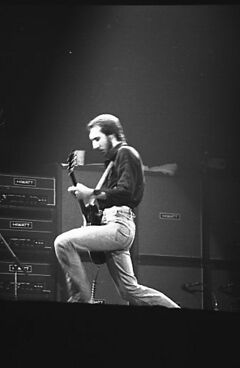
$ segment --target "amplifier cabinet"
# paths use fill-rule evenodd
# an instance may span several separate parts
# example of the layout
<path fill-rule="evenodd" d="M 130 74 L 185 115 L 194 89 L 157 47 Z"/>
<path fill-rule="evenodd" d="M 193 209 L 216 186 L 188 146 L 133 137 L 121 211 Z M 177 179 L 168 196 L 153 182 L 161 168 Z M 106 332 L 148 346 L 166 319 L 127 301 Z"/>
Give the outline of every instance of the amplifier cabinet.
<path fill-rule="evenodd" d="M 56 236 L 56 177 L 51 177 L 29 176 L 18 174 L 0 174 L 0 255 L 1 259 L 0 266 L 0 274 L 1 298 L 11 298 L 13 289 L 13 278 L 17 275 L 18 283 L 19 299 L 44 299 L 53 300 L 56 296 L 56 259 L 53 249 L 53 243 Z M 15 268 L 12 262 L 15 261 L 14 255 L 18 258 L 19 262 L 26 267 L 28 275 L 23 274 L 20 268 L 14 273 Z"/>
<path fill-rule="evenodd" d="M 146 182 L 144 196 L 142 201 L 138 208 L 137 228 L 138 246 L 138 250 L 139 254 L 152 254 L 168 256 L 200 257 L 202 253 L 201 234 L 201 208 L 200 181 L 196 178 L 169 177 L 158 173 L 154 173 L 146 172 Z"/>
<path fill-rule="evenodd" d="M 203 268 L 201 263 L 202 255 L 202 228 L 201 183 L 198 177 L 167 176 L 156 172 L 145 172 L 146 183 L 144 195 L 143 199 L 138 208 L 137 215 L 137 234 L 133 252 L 135 269 L 139 282 L 144 285 L 154 288 L 164 293 L 176 302 L 183 308 L 203 309 Z"/>
<path fill-rule="evenodd" d="M 207 231 L 209 235 L 209 257 L 213 260 L 236 260 L 240 261 L 240 182 L 239 178 L 219 177 L 218 178 L 211 176 L 206 181 L 206 210 L 208 225 Z"/>

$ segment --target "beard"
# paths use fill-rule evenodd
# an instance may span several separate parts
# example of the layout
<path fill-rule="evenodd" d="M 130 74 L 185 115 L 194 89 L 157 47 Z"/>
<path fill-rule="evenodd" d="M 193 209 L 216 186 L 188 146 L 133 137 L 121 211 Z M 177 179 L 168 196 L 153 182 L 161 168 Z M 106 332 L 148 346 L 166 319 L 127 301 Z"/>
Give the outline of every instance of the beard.
<path fill-rule="evenodd" d="M 107 159 L 109 153 L 113 147 L 112 142 L 109 136 L 107 136 L 106 148 L 104 154 L 104 155 Z"/>

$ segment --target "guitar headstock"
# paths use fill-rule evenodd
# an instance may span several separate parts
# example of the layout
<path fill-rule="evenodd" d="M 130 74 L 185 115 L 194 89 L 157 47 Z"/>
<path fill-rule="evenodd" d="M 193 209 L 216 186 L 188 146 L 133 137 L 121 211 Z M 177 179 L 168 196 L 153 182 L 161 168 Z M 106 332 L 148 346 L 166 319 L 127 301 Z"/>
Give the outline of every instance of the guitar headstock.
<path fill-rule="evenodd" d="M 69 155 L 67 159 L 67 167 L 68 173 L 72 181 L 73 185 L 77 186 L 77 181 L 75 177 L 74 170 L 74 169 L 77 165 L 76 155 L 76 151 L 74 149 Z"/>
<path fill-rule="evenodd" d="M 74 170 L 74 169 L 77 165 L 77 159 L 76 152 L 74 149 L 69 155 L 67 159 L 67 168 L 70 175 Z"/>

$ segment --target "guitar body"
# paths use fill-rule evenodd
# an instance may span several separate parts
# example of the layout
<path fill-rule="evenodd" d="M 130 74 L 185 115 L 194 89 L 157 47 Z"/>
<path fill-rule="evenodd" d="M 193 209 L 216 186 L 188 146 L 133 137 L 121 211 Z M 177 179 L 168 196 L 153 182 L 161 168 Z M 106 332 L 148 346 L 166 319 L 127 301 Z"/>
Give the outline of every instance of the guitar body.
<path fill-rule="evenodd" d="M 101 225 L 102 213 L 94 203 L 94 205 L 90 204 L 87 206 L 85 206 L 85 216 L 86 224 L 89 225 Z"/>
<path fill-rule="evenodd" d="M 91 205 L 85 206 L 84 210 L 81 203 L 82 212 L 85 211 L 84 218 L 86 226 L 99 225 L 100 227 L 101 223 L 102 213 L 101 213 L 96 205 Z M 100 251 L 91 251 L 90 254 L 92 261 L 96 264 L 101 264 L 105 263 L 106 259 L 105 257 L 105 253 Z"/>

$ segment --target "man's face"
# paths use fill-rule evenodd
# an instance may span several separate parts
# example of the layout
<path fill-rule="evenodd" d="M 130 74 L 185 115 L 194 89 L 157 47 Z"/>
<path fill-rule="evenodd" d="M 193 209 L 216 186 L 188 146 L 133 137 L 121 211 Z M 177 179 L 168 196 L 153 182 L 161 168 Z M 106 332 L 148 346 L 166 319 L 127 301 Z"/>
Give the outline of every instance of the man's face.
<path fill-rule="evenodd" d="M 99 126 L 95 126 L 91 128 L 89 135 L 89 139 L 91 140 L 93 149 L 95 150 L 96 149 L 100 151 L 105 155 L 109 152 L 112 147 L 112 143 L 110 137 L 101 132 L 101 128 Z"/>

